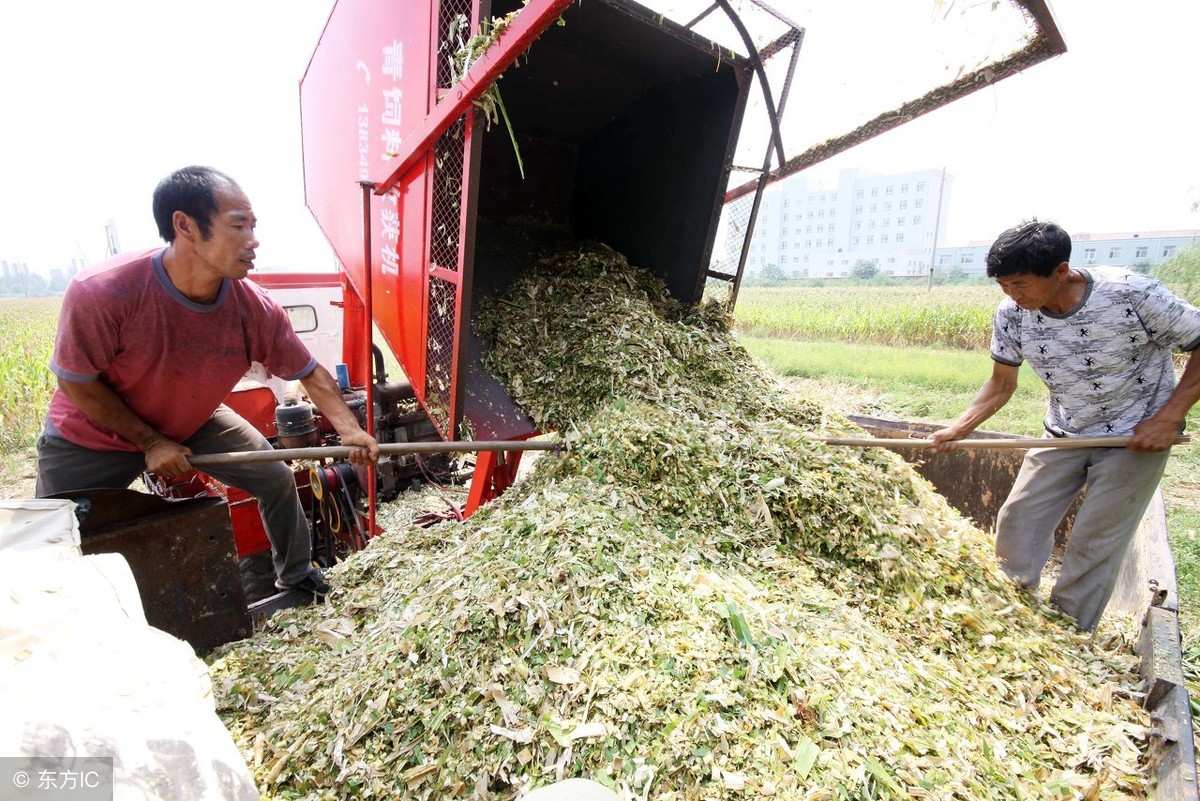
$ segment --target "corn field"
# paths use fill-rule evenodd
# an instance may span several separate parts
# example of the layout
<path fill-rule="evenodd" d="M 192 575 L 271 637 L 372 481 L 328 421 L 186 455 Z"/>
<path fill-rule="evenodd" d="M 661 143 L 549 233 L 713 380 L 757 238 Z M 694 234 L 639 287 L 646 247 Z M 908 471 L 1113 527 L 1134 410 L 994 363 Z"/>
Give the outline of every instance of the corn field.
<path fill-rule="evenodd" d="M 0 453 L 7 454 L 32 446 L 41 424 L 56 384 L 49 367 L 61 298 L 0 299 Z"/>
<path fill-rule="evenodd" d="M 782 288 L 748 287 L 740 291 L 735 311 L 738 329 L 742 334 L 754 337 L 864 342 L 898 346 L 918 346 L 937 345 L 967 349 L 987 348 L 989 342 L 992 315 L 1003 295 L 995 286 L 937 286 L 930 291 L 922 287 L 796 287 Z"/>

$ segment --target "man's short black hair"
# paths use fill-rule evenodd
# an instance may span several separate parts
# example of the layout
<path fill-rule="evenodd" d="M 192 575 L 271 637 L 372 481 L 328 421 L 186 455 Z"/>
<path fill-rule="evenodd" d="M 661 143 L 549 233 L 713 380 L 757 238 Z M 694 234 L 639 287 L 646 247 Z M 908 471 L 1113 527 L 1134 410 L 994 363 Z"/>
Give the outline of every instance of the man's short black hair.
<path fill-rule="evenodd" d="M 986 272 L 988 277 L 996 278 L 1022 274 L 1031 274 L 1048 278 L 1061 263 L 1069 262 L 1072 244 L 1068 233 L 1055 223 L 1033 220 L 1006 230 L 995 241 L 988 252 Z"/>
<path fill-rule="evenodd" d="M 236 182 L 220 171 L 204 166 L 189 166 L 176 171 L 159 182 L 153 194 L 153 213 L 160 236 L 168 243 L 172 243 L 175 237 L 172 215 L 176 210 L 181 211 L 196 220 L 202 239 L 206 240 L 211 236 L 212 224 L 211 216 L 218 210 L 217 193 L 237 186 Z"/>

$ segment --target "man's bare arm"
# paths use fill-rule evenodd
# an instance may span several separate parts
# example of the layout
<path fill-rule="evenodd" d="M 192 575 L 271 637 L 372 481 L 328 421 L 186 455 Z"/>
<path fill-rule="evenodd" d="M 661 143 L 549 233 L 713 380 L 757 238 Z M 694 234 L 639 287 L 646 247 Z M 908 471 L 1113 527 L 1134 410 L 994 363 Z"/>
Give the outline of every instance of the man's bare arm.
<path fill-rule="evenodd" d="M 1017 388 L 1019 367 L 993 361 L 993 372 L 966 410 L 950 425 L 931 434 L 928 438 L 936 443 L 935 451 L 946 453 L 953 449 L 952 443 L 967 436 L 986 420 L 992 416 L 1009 401 Z"/>
<path fill-rule="evenodd" d="M 1155 415 L 1139 424 L 1134 430 L 1133 438 L 1127 447 L 1131 450 L 1147 452 L 1163 451 L 1168 449 L 1174 444 L 1182 429 L 1187 414 L 1200 398 L 1200 364 L 1193 351 L 1189 355 L 1185 369 L 1177 386 L 1163 407 Z"/>
<path fill-rule="evenodd" d="M 169 439 L 153 428 L 132 411 L 124 401 L 101 378 L 86 382 L 75 382 L 58 379 L 58 385 L 65 395 L 75 403 L 91 421 L 118 434 L 144 452 L 148 471 L 162 476 L 172 477 L 192 470 L 187 458 L 191 450 Z"/>
<path fill-rule="evenodd" d="M 310 374 L 300 380 L 306 393 L 320 411 L 333 425 L 340 437 L 343 445 L 356 446 L 363 449 L 352 451 L 349 457 L 350 461 L 357 464 L 364 464 L 379 459 L 379 447 L 375 439 L 366 433 L 360 425 L 353 411 L 346 405 L 340 388 L 331 374 L 319 364 Z"/>

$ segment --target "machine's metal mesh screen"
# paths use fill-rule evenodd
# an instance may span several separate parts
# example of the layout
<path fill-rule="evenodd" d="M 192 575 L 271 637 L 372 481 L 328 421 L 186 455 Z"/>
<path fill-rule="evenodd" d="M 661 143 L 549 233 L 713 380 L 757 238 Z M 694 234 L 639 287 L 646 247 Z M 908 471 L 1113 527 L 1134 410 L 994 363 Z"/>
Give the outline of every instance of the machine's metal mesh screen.
<path fill-rule="evenodd" d="M 733 298 L 733 286 L 743 252 L 750 244 L 750 220 L 755 196 L 751 194 L 740 197 L 723 206 L 710 266 L 710 275 L 705 284 L 704 299 L 716 301 L 728 305 Z M 730 183 L 738 181 L 736 177 Z"/>
<path fill-rule="evenodd" d="M 454 349 L 457 288 L 456 284 L 431 275 L 428 285 L 429 295 L 428 320 L 428 344 L 426 356 L 426 390 L 425 407 L 431 419 L 444 436 L 452 435 L 451 409 L 453 353 Z"/>
<path fill-rule="evenodd" d="M 439 28 L 438 35 L 439 51 L 436 56 L 436 67 L 437 87 L 447 88 L 451 82 L 450 56 L 458 46 L 458 39 L 468 37 L 470 31 L 475 29 L 469 25 L 464 24 L 464 20 L 473 22 L 472 10 L 472 0 L 441 0 L 439 7 Z M 454 41 L 451 40 L 451 31 L 455 32 Z"/>
<path fill-rule="evenodd" d="M 432 153 L 434 160 L 432 180 L 429 255 L 431 265 L 458 274 L 461 266 L 462 248 L 466 123 L 465 115 L 454 122 L 436 142 Z M 443 436 L 453 437 L 453 403 L 454 354 L 459 287 L 456 282 L 430 275 L 428 281 L 425 409 Z M 439 47 L 436 56 L 436 77 L 439 90 L 448 88 L 453 78 L 451 64 L 454 51 L 474 20 L 472 0 L 442 0 L 439 5 Z"/>
<path fill-rule="evenodd" d="M 451 126 L 438 140 L 433 148 L 434 166 L 432 194 L 430 258 L 432 264 L 455 272 L 459 270 L 462 211 L 464 201 L 463 184 L 466 116 L 464 115 Z"/>

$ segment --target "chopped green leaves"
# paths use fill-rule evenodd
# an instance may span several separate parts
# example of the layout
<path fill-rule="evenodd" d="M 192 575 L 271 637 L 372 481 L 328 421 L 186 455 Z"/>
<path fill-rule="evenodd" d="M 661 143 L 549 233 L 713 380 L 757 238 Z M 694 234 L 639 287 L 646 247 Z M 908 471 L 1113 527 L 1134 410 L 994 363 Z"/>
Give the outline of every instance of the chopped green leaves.
<path fill-rule="evenodd" d="M 1071 797 L 1144 798 L 1148 785 L 1140 763 L 1148 722 L 1136 701 L 1136 660 L 1111 619 L 1089 638 L 1028 605 L 995 566 L 990 538 L 956 514 L 892 452 L 825 448 L 811 437 L 849 430 L 837 415 L 811 404 L 789 404 L 738 345 L 720 308 L 686 308 L 671 300 L 660 281 L 600 245 L 550 257 L 482 310 L 475 326 L 490 343 L 488 366 L 544 429 L 556 428 L 571 447 L 566 454 L 542 456 L 524 479 L 465 523 L 409 528 L 410 511 L 389 510 L 388 533 L 330 572 L 335 588 L 325 605 L 278 614 L 265 634 L 223 650 L 212 666 L 221 712 L 268 797 L 516 798 L 527 788 L 574 775 L 592 778 L 638 798 L 1042 798 L 1048 785 Z"/>

